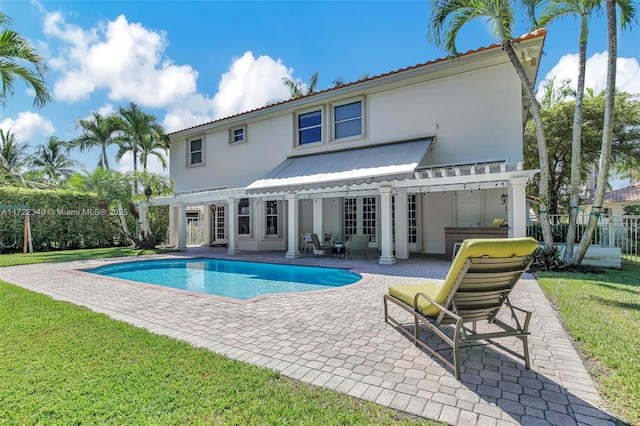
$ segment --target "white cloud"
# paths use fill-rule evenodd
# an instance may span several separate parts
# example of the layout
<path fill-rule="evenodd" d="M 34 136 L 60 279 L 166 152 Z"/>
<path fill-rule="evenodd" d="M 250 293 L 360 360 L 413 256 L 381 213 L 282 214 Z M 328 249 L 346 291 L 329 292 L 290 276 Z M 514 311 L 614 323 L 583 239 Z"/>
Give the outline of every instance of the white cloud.
<path fill-rule="evenodd" d="M 274 61 L 271 57 L 264 55 L 255 58 L 251 51 L 247 51 L 239 58 L 235 58 L 229 70 L 222 75 L 217 92 L 213 99 L 214 114 L 217 119 L 264 106 L 273 99 L 288 99 L 290 94 L 282 82 L 283 77 L 291 78 L 292 71 L 285 66 L 280 59 Z"/>
<path fill-rule="evenodd" d="M 578 54 L 568 54 L 563 56 L 545 77 L 538 87 L 537 96 L 540 98 L 543 94 L 543 85 L 555 77 L 555 80 L 558 84 L 566 80 L 570 80 L 570 87 L 575 90 L 577 86 L 578 70 Z M 617 60 L 616 87 L 621 91 L 631 93 L 640 93 L 640 65 L 636 58 L 619 58 Z M 608 54 L 606 51 L 601 53 L 597 53 L 588 58 L 586 64 L 585 83 L 585 87 L 593 89 L 596 95 L 606 89 L 606 79 Z"/>
<path fill-rule="evenodd" d="M 29 111 L 18 113 L 18 117 L 15 119 L 6 118 L 0 122 L 0 128 L 6 132 L 10 130 L 17 138 L 21 142 L 28 142 L 37 137 L 45 137 L 53 135 L 55 128 L 50 120 L 36 113 Z"/>
<path fill-rule="evenodd" d="M 166 114 L 163 121 L 163 125 L 168 132 L 176 131 L 208 122 L 212 120 L 226 117 L 265 106 L 269 102 L 275 99 L 288 99 L 290 94 L 282 82 L 283 77 L 292 78 L 292 71 L 285 66 L 280 59 L 275 60 L 266 55 L 255 57 L 251 51 L 247 51 L 241 56 L 233 59 L 228 71 L 221 76 L 218 86 L 218 90 L 213 99 L 201 94 L 194 94 L 175 103 Z"/>
<path fill-rule="evenodd" d="M 154 173 L 168 176 L 169 168 L 163 169 L 161 164 L 155 156 L 151 156 L 148 160 L 147 167 L 147 171 Z M 123 155 L 121 160 L 117 166 L 118 170 L 124 173 L 133 172 L 133 158 L 132 153 L 128 152 Z M 142 166 L 138 158 L 138 170 L 142 171 Z M 167 166 L 169 162 L 169 160 L 166 156 Z"/>
<path fill-rule="evenodd" d="M 189 65 L 178 66 L 163 55 L 167 45 L 166 34 L 147 29 L 138 23 L 129 23 L 124 15 L 118 16 L 115 20 L 101 24 L 96 28 L 86 30 L 65 22 L 64 17 L 58 12 L 46 14 L 44 29 L 46 35 L 59 39 L 64 45 L 58 55 L 49 59 L 49 65 L 64 75 L 54 85 L 55 98 L 72 102 L 87 98 L 95 91 L 101 89 L 107 90 L 109 98 L 115 101 L 134 101 L 142 106 L 163 107 L 179 99 L 195 93 L 198 73 Z"/>

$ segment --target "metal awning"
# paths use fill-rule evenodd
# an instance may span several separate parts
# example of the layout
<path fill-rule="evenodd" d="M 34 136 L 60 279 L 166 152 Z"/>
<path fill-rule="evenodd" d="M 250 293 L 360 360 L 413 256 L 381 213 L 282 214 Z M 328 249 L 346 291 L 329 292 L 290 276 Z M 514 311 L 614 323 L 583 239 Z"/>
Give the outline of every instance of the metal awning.
<path fill-rule="evenodd" d="M 429 147 L 433 140 L 431 137 L 423 139 L 375 146 L 288 158 L 273 169 L 261 179 L 254 182 L 245 189 L 248 194 L 279 192 L 290 190 L 306 190 L 364 183 L 385 182 L 396 180 L 413 179 L 415 170 L 423 161 Z"/>

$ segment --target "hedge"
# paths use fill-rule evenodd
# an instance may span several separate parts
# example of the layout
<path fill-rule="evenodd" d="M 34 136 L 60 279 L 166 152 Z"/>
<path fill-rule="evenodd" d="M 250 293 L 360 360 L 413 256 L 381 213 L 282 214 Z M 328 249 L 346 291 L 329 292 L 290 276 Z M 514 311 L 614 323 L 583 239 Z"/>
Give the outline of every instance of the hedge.
<path fill-rule="evenodd" d="M 127 244 L 120 226 L 120 219 L 116 208 L 100 202 L 94 194 L 67 190 L 40 190 L 11 187 L 0 187 L 0 240 L 2 251 L 23 251 L 23 233 L 24 219 L 27 209 L 3 209 L 2 206 L 21 206 L 28 207 L 34 251 L 43 251 L 118 246 Z M 161 207 L 153 207 L 150 215 L 152 230 L 160 237 L 160 241 L 164 240 L 168 226 L 168 210 Z M 130 230 L 134 230 L 135 222 L 126 204 L 124 213 Z"/>

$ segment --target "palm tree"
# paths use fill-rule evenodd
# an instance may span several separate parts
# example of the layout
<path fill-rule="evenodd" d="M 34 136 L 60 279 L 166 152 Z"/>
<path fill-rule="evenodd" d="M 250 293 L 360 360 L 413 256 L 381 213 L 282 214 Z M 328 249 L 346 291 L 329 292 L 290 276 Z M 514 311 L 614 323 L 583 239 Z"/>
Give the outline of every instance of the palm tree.
<path fill-rule="evenodd" d="M 580 265 L 589 246 L 602 210 L 602 205 L 607 186 L 613 139 L 614 113 L 616 90 L 617 32 L 616 4 L 621 8 L 621 21 L 623 29 L 628 24 L 636 19 L 636 9 L 632 0 L 606 0 L 605 4 L 607 23 L 608 55 L 606 92 L 604 118 L 599 168 L 594 199 L 588 224 L 582 236 L 579 246 L 573 256 L 572 263 Z"/>
<path fill-rule="evenodd" d="M 20 144 L 15 135 L 9 129 L 6 133 L 0 129 L 0 176 L 2 176 L 2 181 L 8 183 L 17 183 L 24 184 L 24 177 L 22 176 L 26 163 L 28 144 Z"/>
<path fill-rule="evenodd" d="M 591 15 L 601 9 L 600 0 L 568 0 L 560 1 L 556 0 L 547 6 L 539 21 L 540 26 L 545 26 L 555 19 L 573 15 L 580 18 L 579 55 L 579 63 L 577 88 L 575 96 L 576 100 L 572 132 L 571 175 L 569 209 L 569 222 L 566 240 L 566 248 L 564 254 L 564 263 L 572 263 L 580 191 L 582 166 L 581 162 L 582 150 L 583 101 L 586 93 L 585 84 L 586 58 L 587 42 L 589 29 L 588 20 Z M 623 27 L 630 23 L 630 16 L 624 13 L 621 15 Z M 629 0 L 618 1 L 625 9 L 630 7 Z M 592 90 L 589 96 L 593 96 Z"/>
<path fill-rule="evenodd" d="M 564 263 L 570 263 L 572 257 L 575 238 L 581 179 L 582 125 L 583 103 L 585 87 L 586 54 L 589 28 L 588 23 L 589 17 L 600 8 L 599 0 L 568 0 L 560 1 L 556 0 L 550 3 L 545 9 L 539 20 L 539 25 L 544 27 L 554 20 L 568 16 L 576 16 L 580 18 L 579 55 L 578 76 L 572 134 L 571 168 L 570 181 L 569 216 L 569 221 L 566 238 L 566 247 L 564 253 Z"/>
<path fill-rule="evenodd" d="M 137 173 L 138 167 L 138 159 L 140 152 L 140 147 L 145 144 L 144 138 L 150 138 L 159 141 L 167 140 L 166 134 L 160 125 L 156 123 L 156 117 L 141 111 L 135 103 L 130 103 L 127 108 L 119 108 L 119 113 L 114 119 L 116 123 L 116 128 L 120 131 L 119 140 L 120 149 L 116 155 L 116 161 L 119 162 L 126 153 L 131 152 L 133 157 L 133 171 Z"/>
<path fill-rule="evenodd" d="M 157 137 L 151 134 L 144 136 L 140 142 L 139 148 L 140 158 L 140 162 L 142 163 L 143 171 L 147 171 L 148 160 L 151 156 L 155 156 L 159 161 L 164 171 L 167 167 L 166 155 L 168 150 L 168 137 L 164 133 L 160 134 L 155 133 Z"/>
<path fill-rule="evenodd" d="M 535 96 L 533 84 L 529 79 L 523 65 L 520 61 L 514 47 L 514 39 L 512 33 L 514 21 L 514 8 L 511 0 L 433 0 L 432 11 L 428 26 L 428 39 L 438 46 L 443 47 L 453 56 L 457 56 L 456 42 L 457 36 L 462 27 L 469 22 L 478 18 L 484 18 L 490 24 L 495 36 L 500 42 L 523 85 L 531 110 L 535 125 L 538 146 L 540 170 L 539 185 L 539 196 L 540 200 L 539 211 L 543 237 L 545 245 L 553 247 L 553 240 L 547 207 L 549 196 L 549 169 L 547 144 L 544 135 L 540 106 Z"/>
<path fill-rule="evenodd" d="M 142 202 L 142 207 L 139 219 L 142 237 L 138 243 L 139 246 L 152 248 L 155 244 L 155 237 L 151 230 L 148 215 L 150 204 L 150 199 L 152 195 L 168 195 L 174 192 L 174 187 L 172 179 L 158 174 L 150 173 L 146 171 L 134 173 L 134 180 L 141 183 L 144 190 L 144 198 Z"/>
<path fill-rule="evenodd" d="M 13 93 L 15 80 L 21 79 L 35 91 L 34 107 L 41 107 L 50 102 L 51 96 L 44 80 L 47 68 L 43 58 L 36 52 L 27 40 L 14 31 L 7 28 L 3 28 L 0 32 L 0 76 L 2 83 L 0 90 L 0 105 L 5 106 L 7 95 Z M 11 19 L 0 11 L 0 27 L 6 27 L 11 24 Z"/>
<path fill-rule="evenodd" d="M 52 184 L 59 185 L 67 180 L 76 171 L 72 168 L 79 166 L 78 162 L 70 158 L 68 154 L 70 147 L 69 143 L 61 140 L 55 136 L 48 137 L 47 143 L 39 146 L 37 151 L 31 158 L 32 163 L 44 176 L 47 181 Z"/>
<path fill-rule="evenodd" d="M 83 132 L 81 136 L 71 141 L 71 147 L 79 149 L 80 152 L 96 147 L 101 149 L 98 166 L 108 170 L 110 169 L 106 150 L 110 146 L 119 142 L 117 131 L 116 121 L 111 117 L 105 117 L 97 112 L 93 112 L 91 118 L 87 119 L 80 119 L 76 124 L 76 128 L 80 128 Z"/>
<path fill-rule="evenodd" d="M 97 197 L 99 206 L 103 209 L 109 209 L 111 201 L 115 201 L 123 233 L 133 245 L 134 242 L 130 235 L 125 217 L 125 212 L 122 204 L 122 200 L 129 204 L 132 196 L 130 179 L 121 173 L 116 171 L 106 169 L 102 167 L 98 167 L 90 172 L 86 171 L 72 175 L 68 182 L 70 187 L 75 189 L 94 193 Z"/>
<path fill-rule="evenodd" d="M 312 94 L 316 92 L 316 88 L 318 81 L 318 76 L 319 74 L 316 70 L 311 76 L 308 83 L 304 84 L 298 80 L 293 80 L 287 77 L 283 77 L 282 81 L 289 90 L 291 95 L 291 99 L 295 99 Z"/>

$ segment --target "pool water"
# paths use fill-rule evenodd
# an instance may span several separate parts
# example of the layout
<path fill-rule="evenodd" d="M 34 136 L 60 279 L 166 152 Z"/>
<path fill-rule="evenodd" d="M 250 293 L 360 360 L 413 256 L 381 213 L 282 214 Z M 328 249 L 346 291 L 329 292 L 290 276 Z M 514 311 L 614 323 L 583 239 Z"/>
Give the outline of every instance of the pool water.
<path fill-rule="evenodd" d="M 329 289 L 354 283 L 360 280 L 361 276 L 344 269 L 274 264 L 230 260 L 208 259 L 192 259 L 190 260 L 159 260 L 124 263 L 96 268 L 88 271 L 96 274 L 202 293 L 244 300 L 267 294 Z"/>

